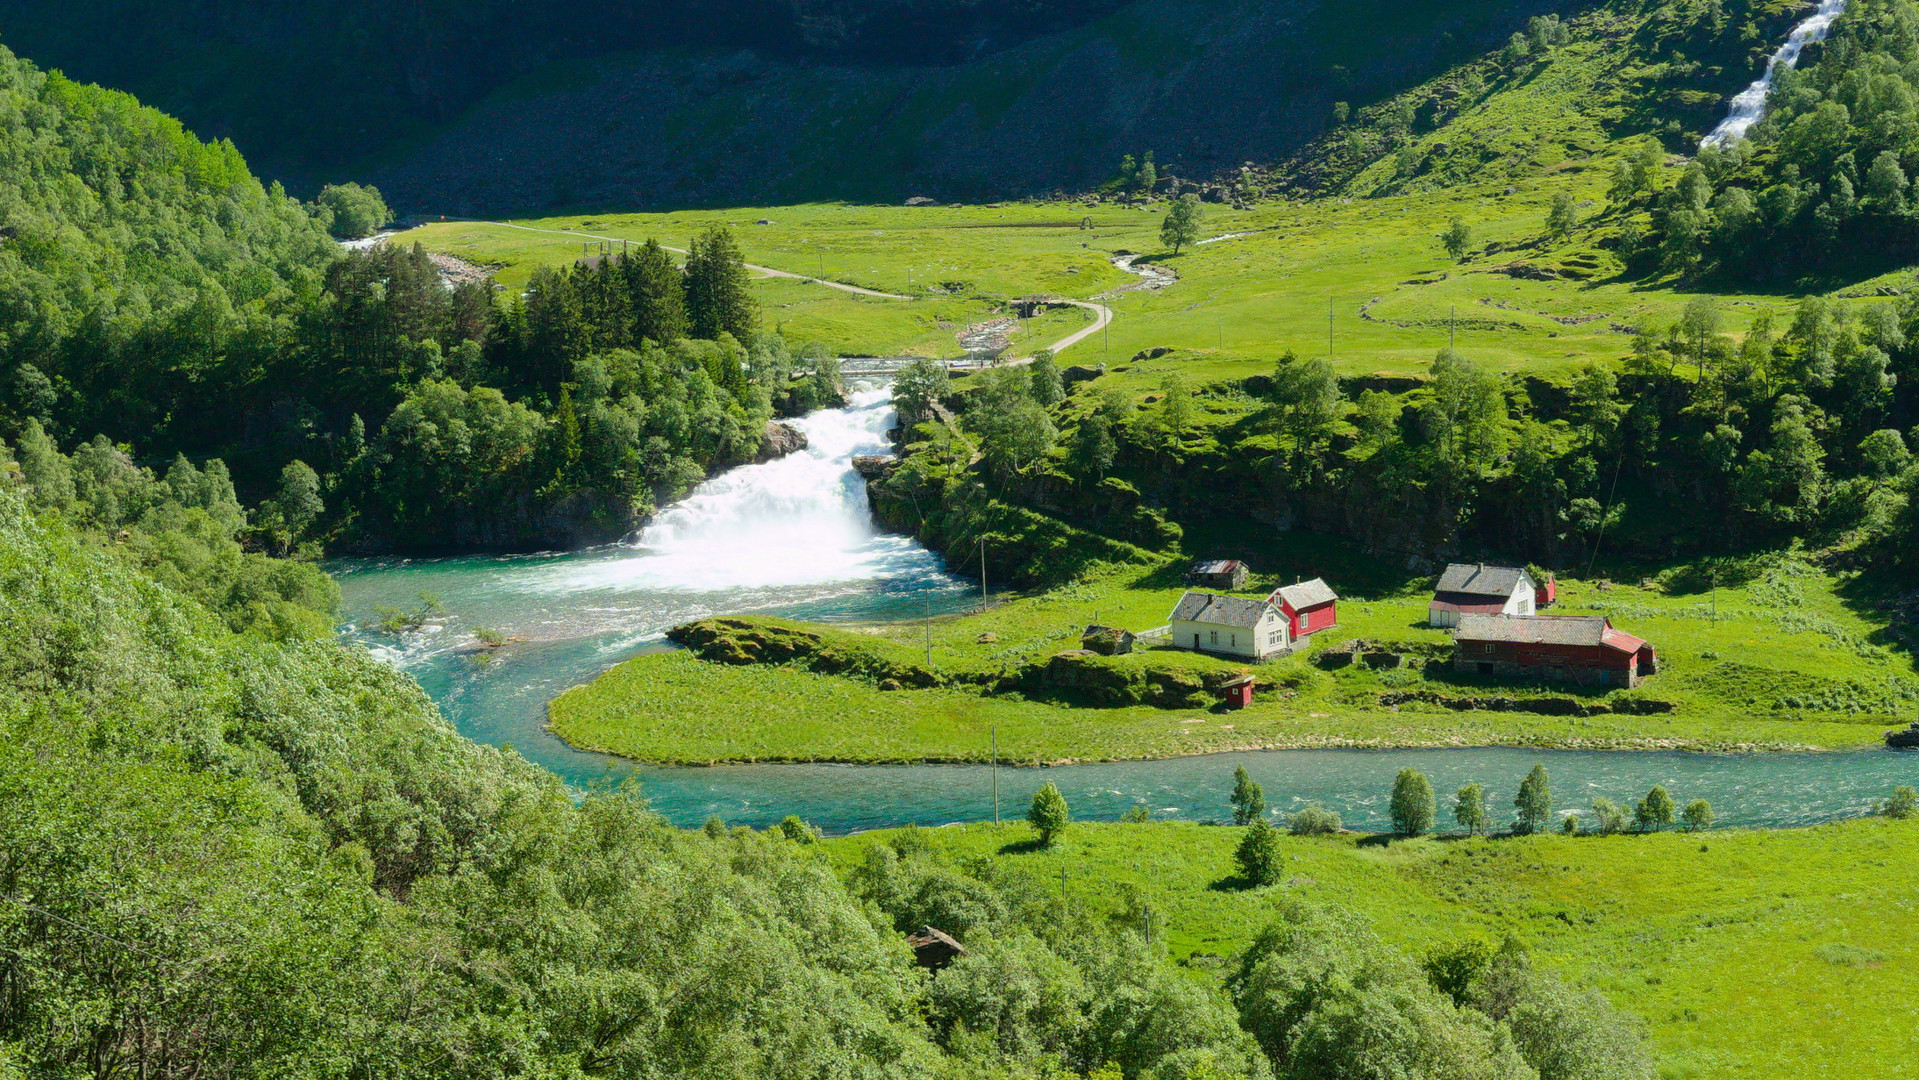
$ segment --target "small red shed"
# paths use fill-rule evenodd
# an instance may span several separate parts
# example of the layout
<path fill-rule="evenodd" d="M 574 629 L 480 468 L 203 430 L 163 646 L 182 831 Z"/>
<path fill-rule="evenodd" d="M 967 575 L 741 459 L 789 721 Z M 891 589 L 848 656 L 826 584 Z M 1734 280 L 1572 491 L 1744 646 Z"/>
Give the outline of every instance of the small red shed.
<path fill-rule="evenodd" d="M 1544 583 L 1535 587 L 1535 608 L 1542 608 L 1552 605 L 1556 600 L 1556 579 L 1550 572 L 1546 577 Z"/>
<path fill-rule="evenodd" d="M 1277 589 L 1268 600 L 1287 618 L 1289 637 L 1295 641 L 1337 625 L 1337 595 L 1322 579 L 1317 578 Z"/>
<path fill-rule="evenodd" d="M 1255 682 L 1254 676 L 1246 674 L 1229 681 L 1221 686 L 1221 693 L 1228 708 L 1241 709 L 1248 707 L 1252 704 Z"/>

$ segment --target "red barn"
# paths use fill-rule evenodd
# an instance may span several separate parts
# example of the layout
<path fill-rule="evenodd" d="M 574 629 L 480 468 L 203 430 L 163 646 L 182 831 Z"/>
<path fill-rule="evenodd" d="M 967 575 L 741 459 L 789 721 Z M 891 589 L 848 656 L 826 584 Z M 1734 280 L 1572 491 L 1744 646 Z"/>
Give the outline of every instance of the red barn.
<path fill-rule="evenodd" d="M 1337 625 L 1337 596 L 1323 579 L 1314 579 L 1277 589 L 1268 600 L 1279 609 L 1288 622 L 1288 635 L 1296 641 Z"/>
<path fill-rule="evenodd" d="M 1590 685 L 1633 687 L 1657 669 L 1655 649 L 1644 640 L 1612 628 L 1608 619 L 1600 616 L 1539 616 L 1522 619 L 1496 615 L 1462 614 L 1455 636 L 1454 666 L 1459 672 L 1555 680 Z"/>

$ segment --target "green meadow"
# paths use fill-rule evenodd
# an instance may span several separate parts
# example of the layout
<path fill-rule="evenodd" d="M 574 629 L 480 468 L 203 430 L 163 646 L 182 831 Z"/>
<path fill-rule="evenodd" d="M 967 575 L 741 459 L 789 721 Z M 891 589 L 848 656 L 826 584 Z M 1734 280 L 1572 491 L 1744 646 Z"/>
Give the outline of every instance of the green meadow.
<path fill-rule="evenodd" d="M 959 864 L 979 858 L 1057 889 L 1063 875 L 1069 902 L 1136 929 L 1150 921 L 1156 938 L 1199 979 L 1217 979 L 1280 905 L 1300 900 L 1364 913 L 1381 936 L 1416 956 L 1470 939 L 1496 944 L 1510 934 L 1528 946 L 1535 963 L 1597 987 L 1619 1007 L 1642 1017 L 1663 1078 L 1695 1080 L 1793 1080 L 1894 1075 L 1919 1054 L 1909 1003 L 1919 991 L 1919 929 L 1908 884 L 1919 871 L 1919 822 L 1870 819 L 1808 829 L 1570 837 L 1430 838 L 1386 843 L 1383 838 L 1283 836 L 1287 876 L 1280 885 L 1246 890 L 1235 881 L 1232 854 L 1242 829 L 1184 824 L 1075 824 L 1053 849 L 1035 849 L 1025 825 L 976 825 L 917 831 L 920 838 Z M 873 833 L 825 841 L 830 857 L 845 871 L 862 862 L 864 849 L 897 834 Z"/>
<path fill-rule="evenodd" d="M 1919 701 L 1919 684 L 1903 654 L 1874 639 L 1882 633 L 1854 580 L 1835 578 L 1789 555 L 1729 567 L 1717 588 L 1706 573 L 1683 569 L 1633 584 L 1562 579 L 1558 614 L 1605 614 L 1620 628 L 1647 638 L 1658 648 L 1661 672 L 1628 694 L 1486 682 L 1452 675 L 1443 662 L 1378 671 L 1359 664 L 1327 671 L 1318 659 L 1324 649 L 1356 638 L 1413 654 L 1447 654 L 1447 632 L 1426 627 L 1423 583 L 1346 588 L 1337 628 L 1319 634 L 1311 650 L 1251 667 L 1162 646 L 1101 663 L 1201 678 L 1210 672 L 1253 671 L 1263 685 L 1245 710 L 1136 704 L 1094 707 L 1069 695 L 984 694 L 972 686 L 882 690 L 875 678 L 820 674 L 795 664 L 733 665 L 703 661 L 684 651 L 638 656 L 550 705 L 551 728 L 574 745 L 653 762 L 700 763 L 763 761 L 986 761 L 995 729 L 1002 759 L 1037 762 L 1144 759 L 1233 750 L 1349 746 L 1517 745 L 1567 748 L 1836 749 L 1873 745 Z M 952 678 L 1008 672 L 1078 646 L 1081 629 L 1093 622 L 1143 630 L 1162 625 L 1183 588 L 1171 568 L 1108 568 L 1062 588 L 1006 600 L 975 614 L 931 620 L 931 670 Z M 1491 694 L 1611 701 L 1627 698 L 1672 703 L 1671 712 L 1575 717 L 1456 708 L 1421 700 L 1382 705 L 1382 696 L 1418 690 L 1453 699 Z M 902 666 L 927 666 L 927 623 L 837 627 L 750 618 L 744 624 L 809 631 L 846 652 Z M 1256 596 L 1297 575 L 1276 575 L 1253 583 L 1244 593 Z"/>

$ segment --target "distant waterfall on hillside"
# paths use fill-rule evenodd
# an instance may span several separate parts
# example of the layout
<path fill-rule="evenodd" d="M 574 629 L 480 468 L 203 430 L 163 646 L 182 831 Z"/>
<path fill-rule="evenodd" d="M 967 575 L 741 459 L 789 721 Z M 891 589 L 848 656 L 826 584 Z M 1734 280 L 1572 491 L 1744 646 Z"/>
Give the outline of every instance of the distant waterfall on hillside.
<path fill-rule="evenodd" d="M 1834 22 L 1845 11 L 1847 0 L 1821 0 L 1816 12 L 1794 28 L 1786 42 L 1770 59 L 1764 76 L 1732 99 L 1729 114 L 1701 143 L 1701 148 L 1725 146 L 1742 138 L 1763 116 L 1776 71 L 1781 67 L 1794 68 L 1807 45 L 1825 40 Z"/>

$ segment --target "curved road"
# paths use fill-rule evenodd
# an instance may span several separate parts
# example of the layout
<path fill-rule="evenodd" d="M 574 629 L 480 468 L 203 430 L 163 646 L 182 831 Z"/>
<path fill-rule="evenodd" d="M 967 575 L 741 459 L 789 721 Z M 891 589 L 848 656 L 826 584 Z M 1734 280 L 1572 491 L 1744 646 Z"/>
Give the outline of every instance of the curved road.
<path fill-rule="evenodd" d="M 743 262 L 745 269 L 765 277 L 810 281 L 851 294 L 881 299 L 912 300 L 918 298 L 908 295 L 894 294 Z M 1114 320 L 1114 313 L 1110 307 L 1093 301 L 1065 300 L 1064 303 L 1090 311 L 1095 315 L 1093 323 L 1069 334 L 1050 345 L 1050 350 L 1057 354 L 1102 330 Z M 485 219 L 468 219 L 447 216 L 438 220 L 469 222 L 538 233 L 618 243 L 632 243 L 631 238 L 612 237 L 567 230 L 545 229 Z M 1017 364 L 1030 361 L 1031 356 L 1012 358 L 1007 363 Z M 683 255 L 687 254 L 686 250 L 662 245 L 668 251 Z"/>

